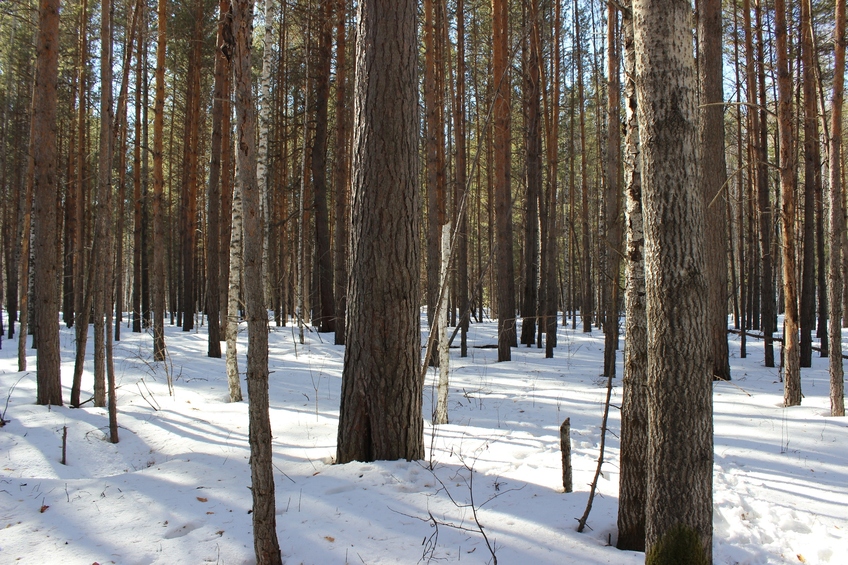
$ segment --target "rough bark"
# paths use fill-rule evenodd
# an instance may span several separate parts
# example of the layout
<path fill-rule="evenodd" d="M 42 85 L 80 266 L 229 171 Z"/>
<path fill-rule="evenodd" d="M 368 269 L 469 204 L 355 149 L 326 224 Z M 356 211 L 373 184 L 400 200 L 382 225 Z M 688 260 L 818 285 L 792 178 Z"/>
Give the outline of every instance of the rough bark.
<path fill-rule="evenodd" d="M 842 113 L 844 85 L 846 35 L 846 0 L 836 0 L 835 17 L 835 63 L 834 84 L 831 101 L 830 156 L 830 192 L 830 254 L 828 264 L 828 295 L 830 326 L 829 338 L 830 344 L 829 361 L 831 416 L 845 416 L 844 393 L 844 371 L 842 357 L 842 334 L 840 320 L 842 313 L 842 253 L 845 227 L 844 220 L 842 176 Z"/>
<path fill-rule="evenodd" d="M 354 119 L 351 271 L 348 289 L 348 315 L 336 462 L 403 459 L 412 460 L 423 458 L 422 383 L 419 376 L 420 329 L 419 324 L 419 196 L 417 154 L 418 144 L 417 44 L 416 31 L 417 2 L 410 0 L 363 0 L 358 3 Z"/>
<path fill-rule="evenodd" d="M 253 27 L 253 0 L 233 0 L 232 5 L 232 36 L 235 43 L 233 61 L 237 124 L 236 150 L 238 162 L 238 176 L 241 186 L 244 211 L 244 256 L 245 306 L 248 328 L 247 375 L 249 402 L 249 433 L 254 546 L 257 563 L 263 565 L 281 564 L 282 560 L 276 532 L 275 495 L 272 455 L 272 434 L 269 410 L 268 381 L 268 319 L 264 296 L 264 285 L 262 277 L 263 233 L 260 201 L 262 194 L 257 181 L 255 137 L 256 123 L 251 74 L 251 43 Z"/>
<path fill-rule="evenodd" d="M 442 11 L 440 4 L 443 0 L 423 0 L 424 18 L 423 32 L 425 53 L 424 104 L 426 119 L 427 245 L 427 293 L 426 298 L 428 323 L 432 331 L 437 332 L 437 303 L 439 295 L 440 242 L 442 227 L 446 221 L 446 188 L 444 118 L 444 63 L 442 43 L 439 39 L 439 15 Z M 438 365 L 438 358 L 432 358 L 433 365 Z"/>
<path fill-rule="evenodd" d="M 457 40 L 456 47 L 456 100 L 454 106 L 454 125 L 456 149 L 456 174 L 455 203 L 466 201 L 463 208 L 457 215 L 457 256 L 458 304 L 461 315 L 459 322 L 461 332 L 460 357 L 467 357 L 467 336 L 469 324 L 468 249 L 467 233 L 468 229 L 467 160 L 466 124 L 465 116 L 466 102 L 465 77 L 466 73 L 465 52 L 465 15 L 464 0 L 457 0 L 456 9 Z"/>
<path fill-rule="evenodd" d="M 56 108 L 59 38 L 59 0 L 44 0 L 39 4 L 36 70 L 36 75 L 33 100 L 32 155 L 34 166 L 33 188 L 35 203 L 34 230 L 35 257 L 34 266 L 34 299 L 35 321 L 39 338 L 37 357 L 37 404 L 62 406 L 59 337 L 57 318 L 58 307 L 58 259 L 56 249 L 57 225 L 56 193 L 57 187 Z M 18 339 L 25 342 L 26 336 L 22 331 Z"/>
<path fill-rule="evenodd" d="M 154 162 L 153 213 L 153 236 L 152 240 L 153 256 L 153 267 L 151 288 L 153 319 L 153 349 L 155 361 L 164 361 L 166 353 L 164 331 L 165 287 L 165 262 L 164 253 L 165 249 L 164 212 L 163 208 L 164 191 L 163 155 L 165 79 L 165 62 L 167 35 L 168 0 L 158 0 L 158 33 L 156 58 L 153 155 Z"/>
<path fill-rule="evenodd" d="M 604 358 L 604 375 L 614 377 L 616 373 L 616 352 L 618 346 L 620 270 L 622 251 L 622 230 L 621 221 L 622 193 L 619 182 L 621 159 L 620 90 L 617 22 L 618 10 L 611 2 L 608 6 L 608 31 L 607 35 L 608 69 L 608 120 L 606 146 L 605 175 L 605 229 L 606 243 L 604 251 L 607 272 L 603 282 L 604 287 L 604 324 L 603 328 L 605 337 Z"/>
<path fill-rule="evenodd" d="M 328 115 L 332 38 L 331 30 L 333 5 L 331 0 L 322 0 L 321 14 L 318 19 L 319 29 L 317 61 L 317 73 L 315 83 L 315 132 L 313 138 L 311 157 L 311 168 L 313 184 L 313 195 L 315 238 L 315 247 L 319 303 L 314 322 L 320 332 L 335 332 L 335 308 L 333 290 L 333 258 L 330 246 L 330 223 L 327 199 L 326 159 L 328 138 Z"/>
<path fill-rule="evenodd" d="M 819 145 L 817 122 L 817 106 L 811 29 L 810 2 L 806 0 L 800 0 L 801 18 L 800 24 L 803 102 L 803 127 L 804 135 L 803 152 L 804 168 L 803 191 L 804 204 L 803 209 L 803 233 L 801 245 L 802 265 L 800 304 L 800 367 L 812 367 L 812 333 L 816 323 L 816 250 L 815 241 L 816 223 L 817 179 L 820 178 L 818 149 Z"/>
<path fill-rule="evenodd" d="M 523 93 L 524 99 L 526 190 L 524 227 L 524 271 L 521 308 L 522 325 L 520 343 L 529 346 L 535 343 L 537 303 L 539 299 L 538 286 L 540 259 L 540 249 L 539 200 L 542 193 L 542 141 L 540 97 L 541 93 L 539 45 L 536 36 L 537 29 L 536 22 L 538 15 L 538 1 L 530 2 L 530 10 L 526 17 L 525 25 L 527 29 L 523 43 L 524 54 Z"/>
<path fill-rule="evenodd" d="M 217 29 L 212 110 L 211 158 L 210 162 L 207 194 L 206 263 L 206 307 L 208 323 L 208 345 L 207 356 L 215 358 L 221 358 L 221 318 L 220 314 L 221 280 L 220 256 L 221 246 L 221 161 L 222 151 L 224 99 L 229 95 L 226 89 L 228 85 L 227 76 L 229 72 L 229 46 L 225 46 L 224 39 L 225 23 L 229 5 L 228 0 L 219 0 L 219 19 Z"/>
<path fill-rule="evenodd" d="M 94 404 L 98 407 L 106 407 L 107 395 L 107 343 L 106 335 L 110 330 L 104 317 L 111 319 L 112 292 L 111 265 L 113 260 L 112 239 L 113 226 L 112 191 L 113 116 L 112 101 L 112 56 L 111 11 L 110 1 L 106 0 L 102 5 L 100 39 L 100 87 L 102 93 L 100 103 L 100 132 L 97 193 L 93 259 L 90 269 L 95 272 L 93 289 L 94 343 Z"/>
<path fill-rule="evenodd" d="M 644 241 L 642 210 L 641 164 L 639 130 L 637 115 L 638 103 L 635 86 L 635 65 L 634 34 L 631 7 L 633 1 L 628 1 L 622 13 L 622 30 L 623 34 L 626 123 L 625 146 L 623 157 L 625 169 L 626 261 L 625 310 L 625 340 L 621 426 L 620 474 L 617 547 L 622 550 L 645 551 L 645 511 L 647 488 L 647 455 L 648 433 L 647 410 L 647 338 L 645 302 Z"/>
<path fill-rule="evenodd" d="M 795 190 L 794 141 L 792 127 L 792 87 L 788 61 L 788 44 L 785 0 L 775 0 L 775 30 L 777 55 L 778 117 L 778 128 L 780 143 L 779 168 L 780 177 L 781 207 L 780 223 L 782 234 L 783 267 L 784 321 L 784 350 L 785 362 L 784 385 L 784 405 L 789 406 L 800 405 L 801 399 L 799 343 L 798 287 L 795 264 L 796 258 L 795 225 L 796 204 L 795 199 Z"/>
<path fill-rule="evenodd" d="M 707 281 L 705 256 L 703 248 L 704 224 L 703 198 L 698 188 L 696 153 L 697 138 L 696 81 L 691 32 L 691 4 L 687 1 L 635 0 L 633 4 L 639 125 L 642 144 L 642 170 L 645 241 L 648 397 L 648 473 L 646 515 L 646 563 L 686 562 L 706 565 L 712 562 L 712 396 L 708 346 L 701 334 L 707 315 Z"/>
<path fill-rule="evenodd" d="M 498 342 L 498 362 L 509 361 L 511 357 L 511 347 L 516 346 L 517 338 L 515 323 L 515 292 L 512 227 L 511 201 L 510 108 L 509 47 L 508 31 L 509 27 L 508 0 L 493 0 L 493 61 L 492 66 L 494 90 L 493 116 L 494 120 L 494 197 L 496 256 L 494 267 L 497 282 Z"/>
<path fill-rule="evenodd" d="M 727 338 L 727 302 L 728 295 L 727 266 L 726 181 L 727 177 L 725 156 L 724 129 L 721 0 L 698 0 L 698 59 L 700 116 L 698 127 L 700 156 L 699 178 L 705 206 L 706 251 L 708 286 L 708 318 L 706 331 L 711 347 L 713 377 L 723 380 L 731 379 Z"/>
<path fill-rule="evenodd" d="M 334 178 L 335 202 L 334 256 L 335 318 L 335 345 L 344 345 L 347 282 L 348 238 L 349 212 L 348 206 L 350 173 L 348 152 L 349 136 L 349 110 L 347 106 L 347 52 L 346 30 L 347 0 L 337 0 L 336 10 L 336 115 Z"/>

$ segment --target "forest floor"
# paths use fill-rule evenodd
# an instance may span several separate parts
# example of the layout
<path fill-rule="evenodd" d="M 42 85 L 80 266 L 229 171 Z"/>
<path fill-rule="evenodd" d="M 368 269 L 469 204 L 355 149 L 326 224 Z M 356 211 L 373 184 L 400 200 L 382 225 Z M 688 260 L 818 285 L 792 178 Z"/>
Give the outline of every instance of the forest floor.
<path fill-rule="evenodd" d="M 305 345 L 297 343 L 292 327 L 270 328 L 270 396 L 273 431 L 278 535 L 284 562 L 291 564 L 401 564 L 462 562 L 514 564 L 642 564 L 643 554 L 615 550 L 618 493 L 621 380 L 615 378 L 603 473 L 585 534 L 576 532 L 597 463 L 606 382 L 602 377 L 603 333 L 586 334 L 560 327 L 555 359 L 544 359 L 543 349 L 514 348 L 512 362 L 496 364 L 497 349 L 470 348 L 467 359 L 451 349 L 450 425 L 431 427 L 434 372 L 428 374 L 424 400 L 426 461 L 334 464 L 343 348 L 332 345 L 332 336 L 307 333 Z M 0 429 L 0 563 L 60 564 L 240 564 L 253 562 L 247 403 L 229 403 L 224 359 L 208 359 L 205 328 L 189 333 L 167 326 L 168 363 L 152 362 L 152 336 L 124 330 L 115 348 L 120 443 L 109 444 L 107 411 L 87 403 L 80 409 L 35 406 L 35 351 L 28 359 L 29 372 L 17 373 L 15 341 L 4 341 L 0 356 L 0 414 L 9 422 Z M 827 359 L 817 358 L 802 374 L 803 406 L 784 409 L 778 370 L 764 368 L 762 342 L 749 339 L 747 359 L 740 359 L 738 336 L 731 336 L 732 383 L 715 383 L 714 560 L 719 564 L 846 563 L 848 540 L 848 418 L 829 418 Z M 563 494 L 558 427 L 567 416 L 571 421 L 575 492 Z M 61 336 L 64 397 L 69 397 L 73 364 L 73 331 L 62 328 Z M 495 344 L 496 323 L 472 324 L 468 343 L 478 346 Z M 83 378 L 83 400 L 92 396 L 91 362 Z M 246 330 L 239 339 L 240 369 L 245 368 Z M 67 465 L 60 464 L 65 428 Z M 174 383 L 169 395 L 168 372 Z"/>

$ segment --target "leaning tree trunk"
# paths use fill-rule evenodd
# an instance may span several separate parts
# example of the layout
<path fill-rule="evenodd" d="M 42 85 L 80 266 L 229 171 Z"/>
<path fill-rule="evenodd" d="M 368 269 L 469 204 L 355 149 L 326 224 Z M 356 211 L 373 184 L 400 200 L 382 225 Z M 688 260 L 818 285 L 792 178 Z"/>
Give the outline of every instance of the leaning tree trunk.
<path fill-rule="evenodd" d="M 338 436 L 337 462 L 404 459 L 415 460 L 423 457 L 422 385 L 419 372 L 420 331 L 419 320 L 419 231 L 417 45 L 416 32 L 417 4 L 414 0 L 359 0 L 355 90 L 351 251 L 346 342 Z"/>
<path fill-rule="evenodd" d="M 648 398 L 648 431 L 646 525 L 646 564 L 687 563 L 707 565 L 712 562 L 712 387 L 708 345 L 701 333 L 707 314 L 707 283 L 704 239 L 704 210 L 697 177 L 697 113 L 695 101 L 696 73 L 692 54 L 691 3 L 687 0 L 634 0 L 633 7 L 639 123 L 642 146 L 642 170 L 645 238 Z"/>
<path fill-rule="evenodd" d="M 248 327 L 248 347 L 247 376 L 249 401 L 249 431 L 253 528 L 254 546 L 257 563 L 261 565 L 273 565 L 282 563 L 276 531 L 275 487 L 273 473 L 271 425 L 269 411 L 268 380 L 268 319 L 264 296 L 264 282 L 262 277 L 263 235 L 261 212 L 261 189 L 256 181 L 255 112 L 251 81 L 251 50 L 253 7 L 253 0 L 233 0 L 232 5 L 232 35 L 235 42 L 233 64 L 236 99 L 238 176 L 242 189 L 244 216 L 245 250 L 244 257 L 245 305 Z"/>

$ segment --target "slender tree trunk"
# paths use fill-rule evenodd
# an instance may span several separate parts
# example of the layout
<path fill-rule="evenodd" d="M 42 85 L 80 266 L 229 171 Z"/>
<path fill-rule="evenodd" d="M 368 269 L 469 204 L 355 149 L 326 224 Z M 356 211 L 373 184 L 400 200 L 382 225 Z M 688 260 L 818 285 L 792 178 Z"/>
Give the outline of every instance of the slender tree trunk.
<path fill-rule="evenodd" d="M 634 35 L 632 12 L 632 0 L 628 0 L 622 12 L 622 27 L 623 31 L 626 125 L 624 160 L 627 238 L 626 242 L 625 341 L 621 430 L 620 476 L 617 547 L 622 550 L 645 551 L 645 511 L 647 492 L 648 401 L 647 392 L 647 335 L 645 301 L 644 241 L 642 211 L 641 161 L 636 89 Z"/>
<path fill-rule="evenodd" d="M 351 254 L 347 329 L 338 436 L 337 462 L 404 459 L 413 460 L 423 458 L 422 382 L 420 378 L 419 274 L 419 231 L 417 47 L 416 33 L 417 3 L 412 0 L 362 0 L 358 2 L 354 131 Z"/>
<path fill-rule="evenodd" d="M 237 179 L 234 186 L 231 207 L 231 227 L 230 231 L 231 239 L 228 246 L 229 256 L 226 337 L 227 346 L 226 365 L 230 397 L 230 402 L 238 402 L 242 400 L 242 393 L 238 369 L 237 343 L 239 324 L 239 300 L 241 277 L 243 271 L 242 254 L 243 217 L 242 210 L 242 190 L 241 181 Z"/>
<path fill-rule="evenodd" d="M 538 284 L 540 256 L 539 243 L 539 201 L 542 190 L 542 143 L 540 93 L 540 55 L 535 31 L 538 14 L 538 0 L 529 2 L 530 10 L 525 19 L 525 38 L 522 43 L 525 54 L 523 58 L 524 70 L 523 82 L 525 133 L 526 189 L 524 229 L 524 276 L 521 308 L 522 326 L 520 343 L 529 346 L 535 343 L 537 303 L 539 298 Z"/>
<path fill-rule="evenodd" d="M 219 16 L 216 43 L 212 113 L 211 157 L 207 193 L 207 217 L 206 240 L 207 269 L 206 306 L 208 322 L 208 357 L 221 358 L 220 300 L 221 288 L 220 248 L 221 244 L 221 161 L 222 149 L 224 100 L 229 94 L 226 89 L 228 85 L 229 61 L 225 49 L 230 49 L 224 43 L 225 23 L 229 7 L 229 0 L 219 0 Z"/>
<path fill-rule="evenodd" d="M 792 129 L 791 80 L 788 64 L 788 55 L 786 13 L 785 0 L 775 0 L 775 29 L 777 54 L 778 108 L 778 127 L 780 139 L 780 186 L 782 199 L 781 222 L 782 233 L 784 294 L 784 352 L 785 358 L 784 403 L 787 407 L 801 404 L 798 309 L 797 280 L 795 266 L 796 255 L 795 232 L 795 219 L 796 209 L 795 198 L 793 133 Z"/>
<path fill-rule="evenodd" d="M 836 0 L 835 15 L 835 68 L 831 108 L 830 147 L 829 155 L 830 183 L 830 254 L 828 264 L 828 296 L 830 324 L 829 338 L 830 342 L 829 363 L 831 410 L 831 416 L 845 417 L 844 388 L 844 371 L 842 357 L 842 334 L 840 320 L 842 313 L 842 256 L 845 225 L 844 221 L 842 171 L 842 114 L 844 83 L 846 39 L 846 0 Z"/>
<path fill-rule="evenodd" d="M 255 113 L 251 82 L 251 55 L 253 7 L 253 0 L 233 0 L 232 5 L 232 34 L 235 41 L 233 63 L 236 99 L 238 175 L 242 190 L 245 221 L 245 302 L 248 326 L 248 356 L 247 376 L 249 401 L 249 429 L 253 529 L 254 545 L 257 563 L 261 565 L 281 564 L 282 560 L 276 532 L 276 513 L 272 453 L 272 434 L 269 410 L 268 383 L 268 321 L 262 277 L 263 233 L 261 215 L 261 191 L 256 177 Z"/>
<path fill-rule="evenodd" d="M 576 58 L 578 101 L 580 108 L 578 112 L 579 116 L 581 192 L 581 280 L 582 287 L 581 314 L 583 322 L 583 332 L 587 333 L 591 332 L 593 317 L 593 291 L 592 284 L 589 221 L 588 175 L 587 164 L 587 152 L 585 128 L 584 96 L 584 81 L 582 43 L 580 20 L 577 0 L 574 0 L 574 13 Z"/>
<path fill-rule="evenodd" d="M 820 217 L 821 195 L 821 186 L 817 104 L 811 19 L 810 0 L 801 0 L 801 29 L 802 75 L 804 102 L 804 142 L 803 146 L 804 168 L 804 217 L 802 251 L 802 282 L 800 308 L 800 367 L 812 367 L 812 333 L 816 323 L 816 290 L 817 286 L 816 267 L 816 211 Z M 822 338 L 823 349 L 828 340 Z"/>
<path fill-rule="evenodd" d="M 40 3 L 37 45 L 36 74 L 33 101 L 32 130 L 34 134 L 31 144 L 32 158 L 34 166 L 33 190 L 35 199 L 34 236 L 35 249 L 34 274 L 34 296 L 35 324 L 38 331 L 37 376 L 37 404 L 62 406 L 61 372 L 57 315 L 58 309 L 58 261 L 56 245 L 57 227 L 56 191 L 58 184 L 57 174 L 56 127 L 56 107 L 59 41 L 59 0 L 45 0 Z M 22 331 L 18 340 L 23 343 L 27 337 Z"/>
<path fill-rule="evenodd" d="M 32 208 L 33 210 L 35 164 L 33 159 L 35 148 L 31 146 L 27 160 L 27 168 L 25 178 L 24 200 L 20 244 L 20 305 L 20 324 L 17 347 L 18 361 L 18 372 L 27 371 L 26 339 L 30 332 L 36 334 L 30 324 L 31 320 L 29 302 L 32 278 L 30 274 L 32 235 Z M 37 122 L 31 119 L 29 133 L 30 145 L 32 146 L 36 138 L 35 129 Z M 32 108 L 34 109 L 35 95 L 34 91 Z M 33 346 L 37 340 L 33 339 Z M 50 80 L 45 76 L 45 81 Z M 47 135 L 53 133 L 48 131 Z"/>
<path fill-rule="evenodd" d="M 269 164 L 269 148 L 272 107 L 271 80 L 271 73 L 273 46 L 273 0 L 264 0 L 263 10 L 264 14 L 262 68 L 260 80 L 259 119 L 259 143 L 257 155 L 256 171 L 257 179 L 261 193 L 260 206 L 263 229 L 262 249 L 263 255 L 263 268 L 262 277 L 263 291 L 269 294 L 271 287 L 268 269 L 270 263 L 269 256 L 270 234 L 270 210 L 269 189 L 270 183 Z M 311 9 L 311 1 L 307 9 Z"/>
<path fill-rule="evenodd" d="M 467 335 L 469 326 L 468 249 L 468 193 L 466 123 L 466 92 L 465 77 L 466 73 L 465 52 L 465 15 L 464 0 L 457 0 L 456 9 L 457 40 L 456 47 L 456 100 L 454 106 L 454 131 L 456 147 L 456 181 L 455 202 L 465 201 L 464 208 L 457 218 L 457 251 L 458 305 L 462 316 L 459 322 L 461 329 L 460 340 L 461 338 L 460 353 L 461 357 L 467 357 Z"/>
<path fill-rule="evenodd" d="M 203 29 L 204 17 L 204 2 L 195 0 L 193 11 L 195 22 L 192 38 L 187 81 L 185 134 L 183 141 L 183 175 L 181 201 L 181 223 L 182 227 L 180 236 L 182 273 L 182 331 L 190 331 L 194 329 L 195 299 L 195 263 L 197 243 L 198 167 L 200 145 L 200 78 L 202 62 Z"/>
<path fill-rule="evenodd" d="M 165 62 L 167 35 L 168 0 L 158 0 L 158 35 L 156 56 L 154 126 L 153 157 L 154 161 L 153 214 L 153 269 L 152 278 L 153 342 L 154 361 L 164 361 L 166 355 L 164 333 L 165 289 L 165 259 L 164 202 L 163 141 L 165 82 Z"/>
<path fill-rule="evenodd" d="M 334 171 L 335 213 L 334 246 L 335 252 L 334 262 L 335 314 L 335 345 L 344 345 L 346 298 L 347 287 L 348 231 L 349 219 L 348 200 L 350 179 L 348 150 L 349 136 L 349 112 L 347 108 L 347 47 L 346 36 L 347 0 L 336 0 L 336 112 L 335 151 Z"/>
<path fill-rule="evenodd" d="M 708 346 L 699 330 L 704 327 L 707 311 L 707 283 L 705 253 L 703 249 L 704 223 L 703 199 L 698 188 L 696 153 L 697 115 L 695 100 L 696 74 L 692 52 L 691 5 L 688 1 L 634 0 L 633 7 L 639 123 L 642 152 L 645 242 L 649 446 L 647 459 L 646 564 L 687 563 L 706 565 L 712 562 L 712 390 Z"/>
<path fill-rule="evenodd" d="M 113 130 L 112 125 L 113 116 L 112 99 L 112 47 L 111 0 L 106 0 L 101 3 L 100 58 L 100 86 L 101 90 L 100 113 L 100 138 L 98 170 L 98 195 L 96 209 L 95 228 L 96 252 L 93 256 L 92 268 L 97 265 L 93 290 L 94 326 L 94 405 L 100 407 L 106 407 L 107 395 L 107 335 L 111 333 L 112 278 L 113 246 L 112 242 L 113 220 L 112 197 L 113 188 L 112 181 Z"/>
<path fill-rule="evenodd" d="M 511 347 L 516 346 L 514 273 L 511 206 L 510 105 L 509 54 L 509 13 L 507 0 L 493 0 L 493 44 L 494 120 L 494 197 L 496 244 L 496 263 L 498 326 L 498 362 L 509 361 L 511 357 Z"/>
<path fill-rule="evenodd" d="M 711 347 L 711 356 L 714 378 L 730 380 L 730 370 L 727 337 L 727 266 L 726 181 L 727 177 L 725 156 L 724 131 L 721 0 L 698 0 L 698 58 L 700 118 L 698 130 L 699 134 L 700 161 L 699 178 L 705 206 L 708 290 L 708 324 L 706 329 Z"/>
<path fill-rule="evenodd" d="M 319 332 L 335 332 L 335 308 L 333 292 L 333 258 L 330 246 L 330 223 L 327 200 L 327 190 L 326 167 L 329 90 L 331 68 L 332 28 L 332 20 L 333 4 L 332 0 L 322 0 L 321 15 L 318 19 L 319 27 L 317 73 L 315 85 L 315 133 L 313 140 L 311 159 L 313 186 L 313 202 L 315 213 L 315 247 L 319 293 L 319 301 L 316 324 Z"/>
<path fill-rule="evenodd" d="M 440 254 L 440 245 L 442 226 L 446 221 L 446 195 L 443 80 L 444 76 L 444 61 L 439 30 L 439 16 L 441 12 L 440 0 L 423 0 L 424 18 L 423 30 L 425 51 L 424 104 L 426 119 L 427 243 L 427 294 L 426 298 L 428 323 L 432 332 L 438 333 L 438 328 L 442 321 L 436 315 L 438 311 Z M 430 360 L 434 365 L 438 365 L 438 358 L 434 357 Z"/>
<path fill-rule="evenodd" d="M 620 258 L 622 254 L 622 246 L 621 209 L 622 193 L 619 182 L 621 159 L 620 91 L 618 37 L 617 29 L 618 8 L 611 2 L 608 6 L 608 38 L 608 121 L 606 145 L 605 225 L 606 243 L 604 254 L 606 258 L 606 279 L 603 283 L 606 288 L 605 318 L 604 329 L 605 338 L 604 357 L 604 376 L 616 376 L 616 351 L 618 347 L 618 316 L 620 277 Z"/>
<path fill-rule="evenodd" d="M 136 64 L 135 90 L 134 138 L 133 153 L 133 249 L 132 328 L 132 333 L 142 333 L 142 304 L 143 240 L 142 236 L 144 227 L 143 218 L 144 201 L 142 196 L 141 159 L 141 153 L 143 142 L 142 108 L 143 102 L 142 82 L 147 83 L 143 78 L 143 61 L 146 56 L 145 40 L 142 36 L 138 42 Z"/>

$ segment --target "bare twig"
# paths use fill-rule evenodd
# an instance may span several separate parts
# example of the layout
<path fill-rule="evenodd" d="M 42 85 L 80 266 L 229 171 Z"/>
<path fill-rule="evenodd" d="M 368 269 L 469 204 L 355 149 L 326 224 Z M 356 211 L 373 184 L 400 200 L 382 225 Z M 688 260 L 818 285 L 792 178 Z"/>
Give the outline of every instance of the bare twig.
<path fill-rule="evenodd" d="M 577 531 L 582 533 L 585 528 L 588 517 L 591 510 L 599 478 L 604 459 L 605 440 L 612 388 L 612 382 L 613 374 L 610 370 L 607 380 L 607 391 L 601 430 L 601 437 L 596 471 L 590 487 L 589 497 L 586 508 L 583 515 L 579 520 Z"/>

